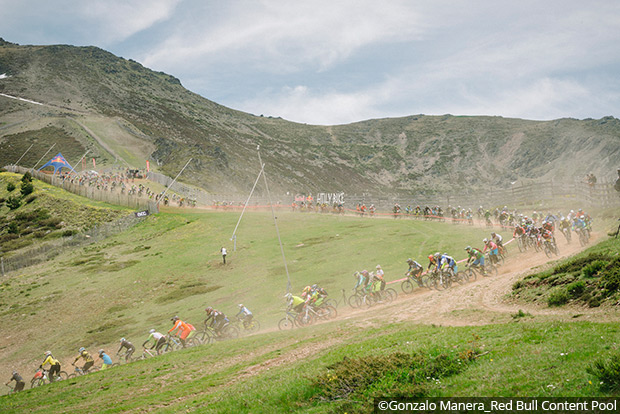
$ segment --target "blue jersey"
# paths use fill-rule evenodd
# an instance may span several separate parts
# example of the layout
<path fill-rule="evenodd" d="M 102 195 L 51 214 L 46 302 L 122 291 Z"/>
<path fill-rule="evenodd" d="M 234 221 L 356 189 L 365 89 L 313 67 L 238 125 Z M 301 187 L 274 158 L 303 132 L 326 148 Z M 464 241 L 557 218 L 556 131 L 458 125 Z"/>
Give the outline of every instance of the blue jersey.
<path fill-rule="evenodd" d="M 112 365 L 112 362 L 111 357 L 104 353 L 101 355 L 101 359 L 102 359 L 104 364 L 108 365 Z"/>

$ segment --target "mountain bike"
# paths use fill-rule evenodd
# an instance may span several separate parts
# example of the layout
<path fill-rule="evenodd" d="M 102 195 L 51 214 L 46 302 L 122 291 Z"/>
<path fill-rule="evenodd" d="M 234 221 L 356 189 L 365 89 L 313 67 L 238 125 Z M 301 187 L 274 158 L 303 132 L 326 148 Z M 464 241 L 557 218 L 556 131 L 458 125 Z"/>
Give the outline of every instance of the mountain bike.
<path fill-rule="evenodd" d="M 197 333 L 194 338 L 189 338 L 189 342 L 194 339 L 200 343 L 205 344 L 212 343 L 212 342 L 225 340 L 238 338 L 240 334 L 239 328 L 230 323 L 226 323 L 218 332 L 212 326 L 205 324 L 205 329 L 202 331 Z"/>
<path fill-rule="evenodd" d="M 572 237 L 571 231 L 569 227 L 565 227 L 561 229 L 562 233 L 566 239 L 568 245 L 569 244 L 570 244 Z"/>
<path fill-rule="evenodd" d="M 350 307 L 355 308 L 359 308 L 361 305 L 361 295 L 358 289 L 353 289 L 354 293 L 348 298 L 347 299 L 345 289 L 342 289 L 342 293 L 343 303 L 348 304 Z"/>
<path fill-rule="evenodd" d="M 586 246 L 584 245 L 588 244 L 589 240 L 587 233 L 584 229 L 575 229 L 575 231 L 578 235 L 579 241 L 581 246 Z"/>
<path fill-rule="evenodd" d="M 68 375 L 67 378 L 75 378 L 75 377 L 84 375 L 98 371 L 99 371 L 100 367 L 94 366 L 90 367 L 87 371 L 85 371 L 80 367 L 76 366 L 74 367 L 74 371 L 73 373 Z M 62 375 L 62 370 L 61 373 Z"/>
<path fill-rule="evenodd" d="M 311 305 L 305 305 L 301 313 L 297 316 L 296 321 L 299 326 L 306 326 L 311 324 L 320 319 L 326 320 L 335 318 L 337 315 L 336 309 L 331 306 L 327 306 L 315 307 Z"/>
<path fill-rule="evenodd" d="M 5 395 L 10 395 L 14 393 L 15 391 L 14 387 L 8 384 L 5 384 L 8 388 L 7 394 Z"/>
<path fill-rule="evenodd" d="M 410 271 L 406 273 L 407 279 L 401 283 L 401 287 L 402 291 L 406 294 L 412 293 L 416 284 L 419 287 L 427 287 L 424 282 L 425 275 L 422 274 L 422 270 L 421 269 L 417 272 Z"/>
<path fill-rule="evenodd" d="M 250 334 L 256 332 L 260 329 L 260 322 L 254 318 L 252 316 L 252 318 L 249 322 L 239 318 L 236 319 L 235 325 L 239 331 L 245 333 Z"/>
<path fill-rule="evenodd" d="M 492 276 L 496 276 L 498 273 L 497 267 L 490 263 L 485 260 L 485 266 L 478 265 L 468 264 L 465 269 L 464 273 L 467 280 L 470 281 L 475 281 L 478 275 L 485 277 Z"/>
<path fill-rule="evenodd" d="M 524 252 L 527 250 L 528 246 L 526 237 L 528 237 L 524 234 L 523 234 L 516 237 L 517 245 L 519 249 L 520 252 Z"/>
<path fill-rule="evenodd" d="M 284 330 L 291 329 L 298 325 L 296 321 L 298 315 L 290 310 L 285 312 L 285 317 L 281 319 L 278 323 L 278 327 L 280 330 Z"/>
<path fill-rule="evenodd" d="M 543 249 L 547 257 L 551 258 L 554 253 L 557 257 L 559 254 L 559 250 L 555 241 L 556 240 L 544 240 L 543 243 Z"/>

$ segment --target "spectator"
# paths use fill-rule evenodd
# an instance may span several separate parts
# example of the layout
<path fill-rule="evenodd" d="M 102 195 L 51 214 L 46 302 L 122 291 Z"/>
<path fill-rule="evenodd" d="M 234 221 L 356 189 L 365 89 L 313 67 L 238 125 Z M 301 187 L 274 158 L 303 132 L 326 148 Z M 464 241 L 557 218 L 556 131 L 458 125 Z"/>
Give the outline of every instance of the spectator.
<path fill-rule="evenodd" d="M 221 252 L 223 260 L 223 264 L 226 264 L 226 259 L 227 251 L 225 247 L 222 247 L 221 250 Z"/>

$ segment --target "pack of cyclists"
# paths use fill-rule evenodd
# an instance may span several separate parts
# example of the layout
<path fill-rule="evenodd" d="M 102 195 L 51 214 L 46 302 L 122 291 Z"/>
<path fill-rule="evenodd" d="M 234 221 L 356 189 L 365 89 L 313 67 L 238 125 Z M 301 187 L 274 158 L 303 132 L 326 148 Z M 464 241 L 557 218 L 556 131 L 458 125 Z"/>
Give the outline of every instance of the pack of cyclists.
<path fill-rule="evenodd" d="M 538 243 L 550 242 L 556 244 L 555 231 L 559 231 L 566 235 L 572 232 L 590 234 L 592 226 L 592 217 L 581 209 L 577 211 L 571 210 L 567 215 L 534 212 L 531 217 L 504 209 L 496 210 L 498 219 L 502 217 L 502 222 L 512 222 L 513 238 L 531 238 Z M 464 249 L 467 255 L 467 266 L 478 266 L 484 270 L 485 262 L 485 253 L 489 252 L 489 260 L 496 263 L 498 254 L 504 250 L 503 238 L 498 232 L 491 232 L 490 237 L 483 240 L 482 248 L 468 246 Z M 300 295 L 286 294 L 287 309 L 297 313 L 301 312 L 305 306 L 319 306 L 327 297 L 326 290 L 315 284 L 303 289 Z M 381 266 L 377 265 L 374 271 L 363 270 L 354 272 L 355 288 L 375 292 L 385 289 L 386 284 L 384 272 Z M 449 254 L 436 252 L 428 256 L 429 262 L 425 272 L 439 271 L 447 271 L 455 275 L 458 271 L 457 261 Z M 197 332 L 195 327 L 176 316 L 171 319 L 173 327 L 168 331 L 168 335 L 177 336 L 184 348 L 189 340 Z M 224 313 L 209 306 L 205 309 L 207 316 L 204 323 L 218 334 L 231 322 Z M 50 381 L 57 379 L 61 371 L 61 363 L 53 356 L 51 351 L 47 351 L 38 370 L 48 370 L 47 374 Z M 167 336 L 151 328 L 148 338 L 141 346 L 160 353 L 167 342 Z M 410 258 L 405 262 L 409 265 L 405 275 L 417 282 L 419 286 L 423 286 L 421 276 L 425 273 L 423 266 L 414 259 Z M 80 359 L 84 360 L 80 371 L 87 373 L 95 364 L 93 356 L 82 346 L 71 365 L 75 365 Z M 135 351 L 135 346 L 124 338 L 121 338 L 117 355 L 125 348 L 125 352 L 122 356 L 128 363 Z M 252 322 L 253 314 L 244 304 L 238 304 L 239 310 L 235 317 L 245 324 Z M 14 391 L 24 390 L 25 380 L 14 370 L 8 383 L 15 381 Z M 97 354 L 102 363 L 102 370 L 112 366 L 112 359 L 102 348 Z M 471 213 L 471 210 L 451 209 L 450 213 L 459 215 Z M 477 211 L 479 217 L 489 218 L 490 212 L 481 208 Z M 411 210 L 414 215 L 419 209 L 418 205 L 415 210 Z"/>

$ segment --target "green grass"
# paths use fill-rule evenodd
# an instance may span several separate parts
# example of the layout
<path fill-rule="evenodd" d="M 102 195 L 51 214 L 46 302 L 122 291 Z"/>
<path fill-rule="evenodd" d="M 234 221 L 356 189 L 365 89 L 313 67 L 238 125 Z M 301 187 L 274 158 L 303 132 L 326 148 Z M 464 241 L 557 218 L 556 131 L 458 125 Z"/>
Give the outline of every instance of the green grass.
<path fill-rule="evenodd" d="M 506 323 L 472 327 L 443 327 L 383 321 L 379 312 L 283 333 L 274 328 L 283 311 L 287 279 L 270 212 L 246 212 L 237 233 L 237 251 L 229 240 L 240 213 L 167 209 L 125 232 L 95 244 L 68 252 L 44 264 L 11 275 L 0 283 L 0 317 L 21 322 L 19 331 L 4 325 L 0 333 L 0 366 L 17 368 L 27 379 L 46 349 L 54 351 L 66 368 L 80 346 L 115 353 L 121 335 L 140 345 L 151 327 L 166 332 L 173 314 L 200 327 L 207 304 L 234 315 L 237 302 L 246 304 L 261 322 L 264 334 L 184 351 L 0 399 L 0 412 L 116 412 L 139 411 L 149 407 L 158 412 L 342 412 L 367 412 L 370 398 L 382 394 L 414 392 L 430 396 L 590 396 L 611 395 L 600 388 L 596 377 L 586 371 L 596 360 L 608 358 L 619 346 L 618 326 L 610 323 L 558 322 L 520 312 Z M 279 212 L 277 218 L 294 292 L 298 292 L 306 285 L 319 283 L 338 299 L 340 289 L 353 287 L 353 272 L 381 264 L 389 281 L 404 275 L 408 256 L 426 264 L 424 258 L 435 251 L 448 252 L 458 259 L 464 258 L 463 247 L 481 240 L 488 230 L 442 223 Z M 352 401 L 339 401 L 330 390 L 329 375 L 355 372 L 355 366 L 366 367 L 365 361 L 386 361 L 395 364 L 397 375 L 371 381 L 373 389 L 352 391 Z M 430 366 L 441 374 L 433 378 L 420 377 Z M 223 266 L 219 248 L 228 247 L 227 264 Z M 348 370 L 338 371 L 344 357 L 351 359 Z"/>
<path fill-rule="evenodd" d="M 326 324 L 302 330 L 266 334 L 174 353 L 0 399 L 2 412 L 101 412 L 106 413 L 138 411 L 147 407 L 159 413 L 190 412 L 224 412 L 249 413 L 294 412 L 372 412 L 368 396 L 392 396 L 395 389 L 413 391 L 419 396 L 608 396 L 617 394 L 602 390 L 597 378 L 587 372 L 593 360 L 608 355 L 617 349 L 620 333 L 616 324 L 594 323 L 516 323 L 470 327 L 449 328 L 408 324 L 388 324 L 369 329 L 351 322 Z M 353 399 L 328 398 L 334 389 L 352 377 L 367 386 L 357 388 Z M 410 377 L 395 378 L 387 373 L 372 381 L 371 372 L 382 372 L 378 362 L 390 363 L 397 374 L 412 369 Z M 366 370 L 350 371 L 358 365 Z"/>
<path fill-rule="evenodd" d="M 615 304 L 620 300 L 620 260 L 618 256 L 620 252 L 620 243 L 618 239 L 612 238 L 591 247 L 577 255 L 561 262 L 548 270 L 531 274 L 514 284 L 512 296 L 534 302 L 545 302 L 550 306 L 560 306 L 570 303 L 582 304 L 591 307 L 597 307 L 604 303 Z"/>

